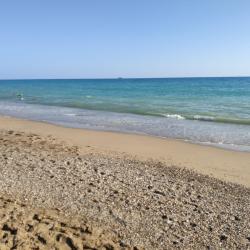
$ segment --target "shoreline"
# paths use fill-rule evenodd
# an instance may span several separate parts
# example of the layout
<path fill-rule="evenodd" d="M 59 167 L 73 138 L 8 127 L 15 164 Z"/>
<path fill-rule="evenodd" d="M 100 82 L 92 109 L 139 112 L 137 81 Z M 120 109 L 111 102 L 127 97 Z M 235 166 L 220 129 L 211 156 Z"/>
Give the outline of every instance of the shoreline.
<path fill-rule="evenodd" d="M 175 139 L 162 138 L 147 135 L 143 135 L 101 131 L 84 129 L 72 128 L 65 127 L 44 122 L 31 121 L 12 117 L 0 116 L 0 129 L 5 129 L 37 134 L 43 136 L 51 136 L 70 145 L 79 147 L 80 152 L 84 154 L 89 153 L 99 153 L 111 155 L 114 153 L 123 154 L 135 157 L 140 160 L 146 160 L 150 159 L 163 162 L 170 166 L 176 166 L 193 170 L 199 173 L 211 176 L 221 180 L 235 183 L 250 187 L 250 153 L 229 150 L 206 145 L 201 145 Z"/>
<path fill-rule="evenodd" d="M 244 152 L 250 152 L 250 140 L 249 127 L 245 125 L 215 122 L 213 121 L 204 121 L 184 119 L 177 119 L 165 114 L 164 117 L 156 117 L 148 115 L 145 116 L 131 113 L 121 113 L 106 111 L 59 106 L 35 104 L 30 104 L 23 102 L 3 102 L 0 102 L 1 115 L 36 121 L 40 122 L 43 121 L 53 124 L 66 127 L 100 131 L 112 131 L 118 133 L 146 135 L 156 137 L 168 138 L 180 140 L 195 144 L 211 146 L 228 150 Z"/>

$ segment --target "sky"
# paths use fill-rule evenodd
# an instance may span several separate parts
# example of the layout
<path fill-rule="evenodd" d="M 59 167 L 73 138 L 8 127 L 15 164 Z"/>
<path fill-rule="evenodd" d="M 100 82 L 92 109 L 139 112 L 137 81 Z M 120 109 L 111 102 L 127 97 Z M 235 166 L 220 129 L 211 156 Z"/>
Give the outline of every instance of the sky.
<path fill-rule="evenodd" d="M 104 78 L 127 77 L 181 77 L 204 76 L 250 76 L 250 0 L 209 0 L 205 1 L 195 0 L 70 0 L 0 0 L 0 79 L 53 78 Z"/>

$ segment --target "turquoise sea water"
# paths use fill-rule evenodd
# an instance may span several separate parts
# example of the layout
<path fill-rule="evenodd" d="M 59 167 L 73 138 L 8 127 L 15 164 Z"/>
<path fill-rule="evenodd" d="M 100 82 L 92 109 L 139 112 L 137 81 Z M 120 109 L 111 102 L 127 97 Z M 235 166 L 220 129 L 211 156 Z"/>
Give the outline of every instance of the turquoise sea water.
<path fill-rule="evenodd" d="M 60 80 L 0 80 L 0 114 L 16 116 L 36 120 L 42 120 L 67 126 L 126 132 L 140 133 L 180 139 L 243 150 L 250 150 L 250 78 L 245 77 L 240 78 L 176 78 L 154 79 L 134 79 L 72 80 L 68 79 Z"/>

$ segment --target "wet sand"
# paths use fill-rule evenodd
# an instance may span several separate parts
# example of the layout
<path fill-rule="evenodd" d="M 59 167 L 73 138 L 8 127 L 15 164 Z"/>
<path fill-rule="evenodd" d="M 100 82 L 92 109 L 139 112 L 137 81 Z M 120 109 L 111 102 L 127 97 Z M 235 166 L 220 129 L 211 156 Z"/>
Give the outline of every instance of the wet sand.
<path fill-rule="evenodd" d="M 174 141 L 163 140 L 149 137 L 69 129 L 46 124 L 6 118 L 2 118 L 0 132 L 0 249 L 33 249 L 177 249 L 250 249 L 250 188 L 239 184 L 243 178 L 243 173 L 239 173 L 237 178 L 232 176 L 234 183 L 227 182 L 201 174 L 202 171 L 194 171 L 195 167 L 184 168 L 178 164 L 178 156 L 182 153 L 180 145 L 193 153 L 191 160 L 200 157 L 194 150 L 198 148 L 200 155 L 206 149 L 216 152 L 221 158 L 229 156 L 236 161 L 237 157 L 241 158 L 240 167 L 245 167 L 244 162 L 250 158 L 248 153 L 233 152 Z M 168 152 L 167 145 L 171 154 L 172 146 L 176 148 L 175 159 L 168 160 L 166 156 Z M 152 147 L 149 151 L 149 141 L 159 148 Z M 155 152 L 162 153 L 162 162 Z M 217 174 L 216 165 L 213 174 Z M 230 176 L 230 170 L 228 170 L 226 176 Z M 141 142 L 141 149 L 136 148 Z M 217 162 L 215 158 L 210 164 Z M 230 166 L 236 170 L 238 166 Z"/>

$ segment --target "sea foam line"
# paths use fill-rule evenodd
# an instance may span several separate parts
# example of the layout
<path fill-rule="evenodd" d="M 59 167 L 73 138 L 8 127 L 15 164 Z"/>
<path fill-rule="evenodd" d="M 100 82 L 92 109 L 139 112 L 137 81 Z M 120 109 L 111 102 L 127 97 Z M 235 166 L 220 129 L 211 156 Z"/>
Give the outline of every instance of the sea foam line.
<path fill-rule="evenodd" d="M 163 116 L 168 118 L 172 118 L 180 120 L 182 120 L 186 118 L 178 114 L 160 114 Z"/>

